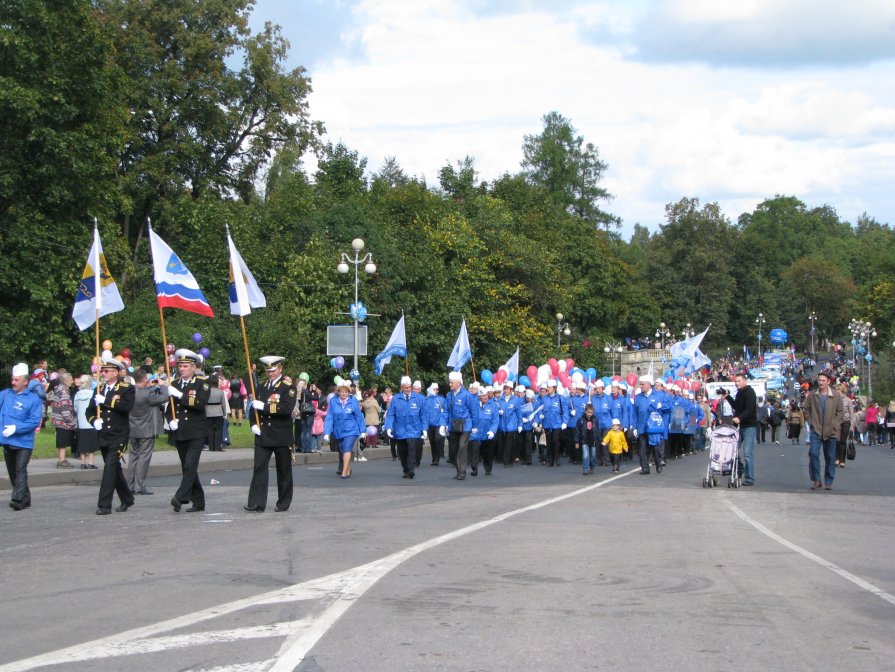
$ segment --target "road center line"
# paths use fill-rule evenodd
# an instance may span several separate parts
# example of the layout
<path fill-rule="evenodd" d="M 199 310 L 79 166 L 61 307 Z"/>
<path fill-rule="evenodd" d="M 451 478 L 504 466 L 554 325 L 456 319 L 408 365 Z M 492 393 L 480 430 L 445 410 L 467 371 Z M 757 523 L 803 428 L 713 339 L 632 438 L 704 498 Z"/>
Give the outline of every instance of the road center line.
<path fill-rule="evenodd" d="M 724 497 L 727 505 L 737 516 L 760 532 L 784 546 L 798 553 L 804 557 L 835 573 L 848 581 L 894 605 L 895 605 L 895 596 L 890 594 L 833 563 L 822 558 L 813 553 L 787 540 L 753 519 Z"/>

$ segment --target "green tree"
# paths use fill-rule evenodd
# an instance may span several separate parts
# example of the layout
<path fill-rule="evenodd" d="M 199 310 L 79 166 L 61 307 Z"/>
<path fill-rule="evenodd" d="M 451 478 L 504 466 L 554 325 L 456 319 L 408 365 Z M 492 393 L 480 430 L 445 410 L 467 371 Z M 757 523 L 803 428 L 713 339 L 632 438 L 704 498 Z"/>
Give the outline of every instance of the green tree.
<path fill-rule="evenodd" d="M 598 149 L 591 143 L 586 144 L 568 119 L 555 111 L 543 116 L 544 130 L 538 135 L 526 135 L 523 144 L 523 167 L 526 178 L 533 184 L 545 189 L 555 204 L 564 210 L 598 226 L 607 228 L 620 226 L 620 219 L 600 209 L 600 203 L 613 197 L 600 185 L 608 165 L 599 159 Z"/>

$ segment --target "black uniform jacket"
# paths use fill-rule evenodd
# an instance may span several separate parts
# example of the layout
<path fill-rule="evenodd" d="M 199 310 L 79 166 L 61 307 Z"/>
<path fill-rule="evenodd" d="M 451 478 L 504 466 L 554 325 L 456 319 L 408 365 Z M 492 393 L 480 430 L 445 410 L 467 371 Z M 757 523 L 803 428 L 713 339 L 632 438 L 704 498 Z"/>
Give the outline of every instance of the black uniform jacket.
<path fill-rule="evenodd" d="M 208 424 L 205 414 L 205 408 L 210 395 L 210 385 L 206 376 L 194 376 L 191 381 L 187 382 L 177 378 L 170 385 L 182 392 L 182 398 L 170 397 L 166 409 L 165 418 L 169 423 L 172 417 L 172 406 L 178 421 L 178 428 L 174 433 L 174 441 L 183 441 L 208 437 Z"/>
<path fill-rule="evenodd" d="M 106 393 L 104 384 L 100 385 L 96 390 L 98 394 L 105 394 L 105 401 L 97 407 L 95 396 L 91 399 L 85 412 L 85 416 L 91 424 L 97 419 L 103 419 L 103 425 L 98 434 L 98 443 L 100 447 L 122 446 L 128 442 L 130 433 L 129 414 L 134 405 L 135 397 L 135 388 L 127 383 L 118 381 L 113 387 L 111 391 Z"/>
<path fill-rule="evenodd" d="M 263 409 L 257 410 L 253 408 L 249 408 L 250 424 L 256 424 L 260 419 L 261 436 L 255 436 L 255 446 L 272 448 L 294 444 L 292 421 L 292 415 L 296 402 L 296 391 L 294 387 L 286 384 L 282 377 L 269 389 L 269 383 L 264 383 L 256 388 L 256 398 L 265 404 Z"/>

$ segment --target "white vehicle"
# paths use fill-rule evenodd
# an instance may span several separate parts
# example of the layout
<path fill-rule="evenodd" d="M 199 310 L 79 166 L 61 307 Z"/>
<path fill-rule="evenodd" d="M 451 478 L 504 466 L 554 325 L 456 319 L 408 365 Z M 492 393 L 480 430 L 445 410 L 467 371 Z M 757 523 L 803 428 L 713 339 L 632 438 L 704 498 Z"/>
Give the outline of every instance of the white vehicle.
<path fill-rule="evenodd" d="M 728 382 L 713 382 L 705 383 L 704 388 L 709 401 L 714 401 L 718 396 L 718 392 L 722 387 L 728 390 L 731 400 L 736 397 L 737 390 L 735 382 L 732 381 Z M 767 390 L 765 381 L 761 380 L 747 380 L 747 384 L 755 390 L 757 399 L 757 404 L 760 405 L 764 404 L 767 396 Z"/>

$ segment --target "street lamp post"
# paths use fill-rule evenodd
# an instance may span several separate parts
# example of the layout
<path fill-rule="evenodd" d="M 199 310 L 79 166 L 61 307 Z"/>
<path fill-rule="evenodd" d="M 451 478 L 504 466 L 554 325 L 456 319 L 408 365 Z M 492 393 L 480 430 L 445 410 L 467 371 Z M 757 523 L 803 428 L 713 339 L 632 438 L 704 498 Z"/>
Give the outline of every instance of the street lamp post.
<path fill-rule="evenodd" d="M 872 372 L 873 358 L 871 350 L 871 339 L 877 336 L 877 332 L 872 326 L 872 325 L 869 321 L 864 323 L 864 333 L 866 336 L 866 353 L 865 358 L 867 362 L 868 390 L 868 402 L 873 399 L 872 388 Z"/>
<path fill-rule="evenodd" d="M 758 357 L 760 361 L 761 355 L 761 349 L 762 335 L 763 327 L 766 321 L 765 316 L 760 312 L 757 317 L 755 321 L 758 326 Z"/>
<path fill-rule="evenodd" d="M 370 252 L 362 256 L 361 255 L 365 245 L 363 239 L 357 238 L 351 241 L 351 246 L 354 253 L 354 258 L 343 252 L 337 269 L 340 274 L 347 274 L 350 269 L 349 264 L 353 265 L 355 271 L 354 286 L 354 306 L 358 306 L 359 296 L 359 269 L 362 264 L 366 273 L 371 276 L 377 269 Z M 353 366 L 352 373 L 358 372 L 358 355 L 359 345 L 358 341 L 359 325 L 359 318 L 356 307 L 352 312 L 354 313 L 354 333 Z"/>
<path fill-rule="evenodd" d="M 810 335 L 811 351 L 811 355 L 815 357 L 816 349 L 816 335 L 815 322 L 817 318 L 817 314 L 813 311 L 809 314 L 808 319 L 811 324 L 809 335 Z"/>
<path fill-rule="evenodd" d="M 612 363 L 612 376 L 615 377 L 615 363 L 620 360 L 621 354 L 624 350 L 624 347 L 619 343 L 607 343 L 604 347 L 604 351 L 609 357 Z"/>
<path fill-rule="evenodd" d="M 655 334 L 655 338 L 660 339 L 661 349 L 664 350 L 665 348 L 665 338 L 671 335 L 671 333 L 664 322 L 661 322 Z"/>
<path fill-rule="evenodd" d="M 684 339 L 688 339 L 693 337 L 695 333 L 692 328 L 691 323 L 688 322 L 682 330 L 683 336 Z"/>
<path fill-rule="evenodd" d="M 565 316 L 561 313 L 557 312 L 556 315 L 557 325 L 556 329 L 557 339 L 557 348 L 559 348 L 561 344 L 561 335 L 565 335 L 567 337 L 571 335 L 570 326 L 568 322 L 563 322 Z"/>

